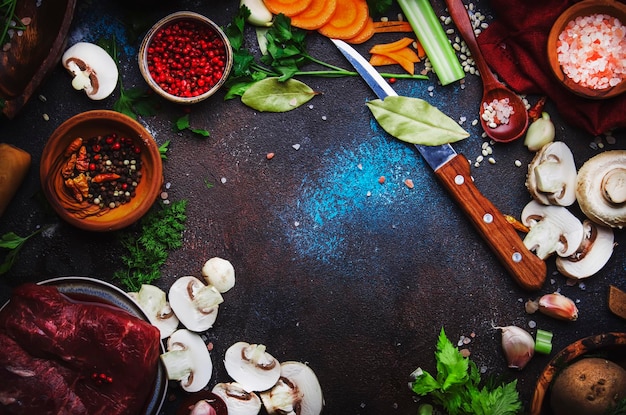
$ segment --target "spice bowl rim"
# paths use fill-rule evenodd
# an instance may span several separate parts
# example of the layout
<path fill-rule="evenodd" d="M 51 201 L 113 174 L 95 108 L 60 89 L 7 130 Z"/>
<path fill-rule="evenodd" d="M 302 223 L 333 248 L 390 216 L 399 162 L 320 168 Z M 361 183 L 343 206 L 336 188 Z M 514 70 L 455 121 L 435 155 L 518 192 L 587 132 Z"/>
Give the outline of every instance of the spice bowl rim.
<path fill-rule="evenodd" d="M 537 380 L 531 403 L 530 415 L 550 415 L 553 413 L 549 410 L 550 388 L 552 383 L 562 369 L 580 359 L 591 355 L 611 352 L 622 354 L 626 349 L 626 332 L 617 332 L 611 332 L 603 333 L 582 338 L 568 345 L 557 353 L 553 357 L 541 372 Z"/>
<path fill-rule="evenodd" d="M 163 180 L 163 168 L 159 148 L 154 138 L 139 122 L 124 114 L 110 110 L 90 110 L 75 115 L 61 123 L 49 137 L 42 151 L 39 173 L 43 192 L 54 211 L 66 222 L 80 229 L 98 232 L 115 231 L 129 226 L 141 219 L 152 207 L 161 191 Z M 60 172 L 65 160 L 63 152 L 75 138 L 82 137 L 85 141 L 97 134 L 115 133 L 127 135 L 137 145 L 141 146 L 142 179 L 136 189 L 136 195 L 127 203 L 101 214 L 83 215 L 86 208 L 85 201 L 82 205 L 76 201 L 63 189 L 63 179 Z"/>
<path fill-rule="evenodd" d="M 581 97 L 598 100 L 612 98 L 626 91 L 626 79 L 623 79 L 617 86 L 601 89 L 595 89 L 582 86 L 571 79 L 564 73 L 558 60 L 557 47 L 558 38 L 561 33 L 569 22 L 577 17 L 600 13 L 607 14 L 611 16 L 616 17 L 621 21 L 623 25 L 626 25 L 626 4 L 620 2 L 615 0 L 585 0 L 576 3 L 564 10 L 554 22 L 549 33 L 547 43 L 547 55 L 548 61 L 551 71 L 560 84 L 564 86 L 569 91 Z"/>
<path fill-rule="evenodd" d="M 229 75 L 233 65 L 233 56 L 232 47 L 228 38 L 224 32 L 217 24 L 207 17 L 199 13 L 191 11 L 179 11 L 170 14 L 157 21 L 147 32 L 142 41 L 139 49 L 138 58 L 139 68 L 142 76 L 151 89 L 161 96 L 169 101 L 180 104 L 192 104 L 200 102 L 215 94 L 223 85 L 226 81 Z M 226 55 L 225 65 L 222 76 L 216 84 L 207 91 L 200 95 L 192 97 L 183 97 L 171 94 L 162 89 L 159 85 L 153 78 L 148 68 L 147 55 L 147 50 L 157 32 L 170 23 L 180 20 L 192 20 L 197 21 L 211 28 L 223 42 Z"/>

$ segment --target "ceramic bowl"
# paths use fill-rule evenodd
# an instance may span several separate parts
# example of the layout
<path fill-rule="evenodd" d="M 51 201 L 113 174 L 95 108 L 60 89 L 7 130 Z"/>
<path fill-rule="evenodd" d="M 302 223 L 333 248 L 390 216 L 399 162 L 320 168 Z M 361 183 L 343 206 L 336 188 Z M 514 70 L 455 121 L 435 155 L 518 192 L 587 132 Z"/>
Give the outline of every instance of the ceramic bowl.
<path fill-rule="evenodd" d="M 84 230 L 104 232 L 118 230 L 128 226 L 140 219 L 151 207 L 160 193 L 163 180 L 162 163 L 158 146 L 151 134 L 140 123 L 125 115 L 114 111 L 102 110 L 95 110 L 81 113 L 65 121 L 51 135 L 43 150 L 40 166 L 40 177 L 43 190 L 52 207 L 60 217 L 69 223 Z M 122 159 L 137 159 L 132 163 L 137 165 L 134 172 L 128 174 L 129 182 L 124 188 L 129 194 L 123 196 L 128 199 L 114 207 L 103 198 L 90 201 L 88 196 L 79 201 L 71 187 L 66 184 L 67 177 L 62 174 L 71 156 L 67 150 L 78 137 L 83 138 L 83 144 L 91 146 L 95 137 L 105 137 L 116 134 L 123 143 L 122 150 L 133 152 L 132 156 L 124 157 L 113 155 L 113 149 L 102 139 L 99 145 L 102 157 L 109 157 L 122 163 L 120 170 L 127 171 Z M 89 157 L 89 170 L 84 173 L 89 183 L 93 183 L 99 170 L 92 171 L 91 163 L 98 163 L 96 154 Z M 115 186 L 114 182 L 109 180 L 100 185 Z M 74 169 L 73 177 L 77 175 L 79 169 Z M 138 181 L 135 170 L 141 173 Z M 90 196 L 94 193 L 91 189 Z"/>
<path fill-rule="evenodd" d="M 139 67 L 143 78 L 156 93 L 170 101 L 181 104 L 193 104 L 206 99 L 214 94 L 225 82 L 231 70 L 233 62 L 232 48 L 226 35 L 215 23 L 206 17 L 197 13 L 186 11 L 181 11 L 169 15 L 160 20 L 148 31 L 143 40 L 138 53 Z"/>
<path fill-rule="evenodd" d="M 613 332 L 596 335 L 581 339 L 571 344 L 556 354 L 544 369 L 537 382 L 531 406 L 530 415 L 552 415 L 553 413 L 550 407 L 550 389 L 552 382 L 560 372 L 562 370 L 582 357 L 591 356 L 596 356 L 605 358 L 623 366 L 626 365 L 626 333 L 618 332 Z"/>
<path fill-rule="evenodd" d="M 553 25 L 548 38 L 547 48 L 548 60 L 551 68 L 558 81 L 573 93 L 586 98 L 595 99 L 604 99 L 613 97 L 626 91 L 626 79 L 615 86 L 602 89 L 596 89 L 583 86 L 573 80 L 564 73 L 558 59 L 557 50 L 557 42 L 559 36 L 570 21 L 582 16 L 589 16 L 595 14 L 606 14 L 618 18 L 623 25 L 626 25 L 626 4 L 616 0 L 584 0 L 566 9 L 557 19 Z"/>
<path fill-rule="evenodd" d="M 0 69 L 0 101 L 4 101 L 4 105 L 0 105 L 0 111 L 9 119 L 14 118 L 21 110 L 41 84 L 57 66 L 63 52 L 74 14 L 76 0 L 47 0 L 42 2 L 28 1 L 17 1 L 15 13 L 23 19 L 30 19 L 22 35 L 13 36 L 8 45 L 0 45 L 1 50 Z"/>

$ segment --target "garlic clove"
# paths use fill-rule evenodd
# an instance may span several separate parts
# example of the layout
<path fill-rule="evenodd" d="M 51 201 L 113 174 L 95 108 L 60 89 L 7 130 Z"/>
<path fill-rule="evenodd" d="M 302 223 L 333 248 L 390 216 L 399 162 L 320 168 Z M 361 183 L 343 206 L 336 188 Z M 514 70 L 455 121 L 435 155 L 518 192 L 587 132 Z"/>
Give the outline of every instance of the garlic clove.
<path fill-rule="evenodd" d="M 569 298 L 557 292 L 544 295 L 538 300 L 538 310 L 544 314 L 561 320 L 574 321 L 578 318 L 578 310 L 574 302 Z"/>
<path fill-rule="evenodd" d="M 531 123 L 527 130 L 524 143 L 529 150 L 535 152 L 540 150 L 545 145 L 554 141 L 555 135 L 555 127 L 548 113 L 546 112 L 542 112 L 541 117 Z"/>
<path fill-rule="evenodd" d="M 519 327 L 515 326 L 498 327 L 494 326 L 493 329 L 500 329 L 502 332 L 502 346 L 509 368 L 522 370 L 534 355 L 535 349 L 535 343 L 533 337 L 525 330 Z"/>

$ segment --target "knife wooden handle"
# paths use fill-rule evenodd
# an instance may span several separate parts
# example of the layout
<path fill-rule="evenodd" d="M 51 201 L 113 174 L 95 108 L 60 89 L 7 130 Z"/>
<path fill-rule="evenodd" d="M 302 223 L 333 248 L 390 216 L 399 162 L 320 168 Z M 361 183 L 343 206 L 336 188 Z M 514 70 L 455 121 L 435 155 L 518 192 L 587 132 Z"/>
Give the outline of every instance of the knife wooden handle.
<path fill-rule="evenodd" d="M 514 278 L 519 285 L 528 290 L 539 290 L 545 281 L 547 274 L 546 263 L 524 246 L 522 239 L 500 211 L 483 195 L 474 184 L 470 172 L 470 166 L 468 161 L 464 156 L 459 154 L 437 169 L 435 173 L 440 180 L 469 218 L 504 266 Z"/>

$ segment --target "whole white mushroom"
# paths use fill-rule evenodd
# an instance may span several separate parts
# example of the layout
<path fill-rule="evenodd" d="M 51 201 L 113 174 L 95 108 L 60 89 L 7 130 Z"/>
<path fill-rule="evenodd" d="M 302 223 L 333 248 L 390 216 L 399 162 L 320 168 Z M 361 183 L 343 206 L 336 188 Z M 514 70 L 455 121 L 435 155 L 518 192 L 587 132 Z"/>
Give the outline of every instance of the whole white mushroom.
<path fill-rule="evenodd" d="M 213 257 L 206 261 L 202 269 L 202 274 L 209 285 L 214 286 L 220 293 L 224 293 L 231 289 L 235 284 L 235 271 L 233 265 L 228 260 L 217 257 Z"/>

